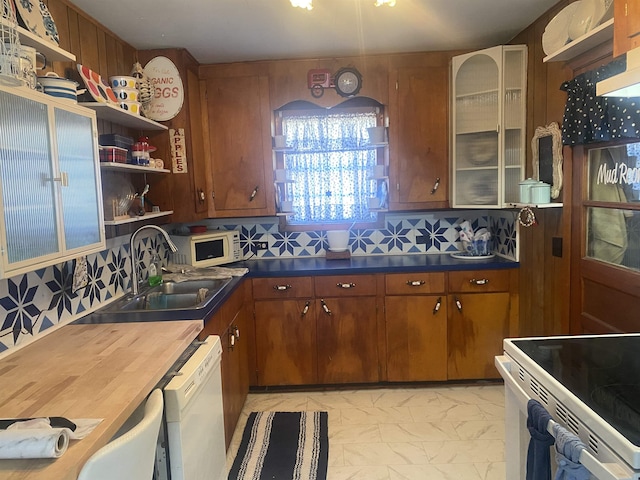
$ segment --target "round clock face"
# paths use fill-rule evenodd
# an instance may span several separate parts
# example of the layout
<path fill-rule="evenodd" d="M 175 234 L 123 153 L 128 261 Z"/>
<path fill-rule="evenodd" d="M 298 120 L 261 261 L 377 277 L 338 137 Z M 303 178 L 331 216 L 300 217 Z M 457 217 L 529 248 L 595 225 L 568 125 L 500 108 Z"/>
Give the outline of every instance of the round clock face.
<path fill-rule="evenodd" d="M 336 73 L 334 82 L 337 93 L 342 96 L 347 97 L 356 95 L 360 90 L 362 82 L 362 78 L 359 72 L 354 68 L 343 68 Z"/>

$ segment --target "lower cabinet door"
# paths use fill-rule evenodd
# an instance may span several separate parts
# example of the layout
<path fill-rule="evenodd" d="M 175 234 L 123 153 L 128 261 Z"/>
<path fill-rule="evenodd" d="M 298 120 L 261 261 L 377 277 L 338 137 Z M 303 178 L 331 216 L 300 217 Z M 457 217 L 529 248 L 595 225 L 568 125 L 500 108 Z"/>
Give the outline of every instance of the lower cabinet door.
<path fill-rule="evenodd" d="M 290 300 L 273 300 L 255 301 L 255 320 L 256 360 L 258 372 L 258 382 L 259 386 L 282 385 L 300 385 L 317 383 L 316 346 L 316 331 L 315 308 L 312 300 L 298 299 Z"/>
<path fill-rule="evenodd" d="M 423 295 L 419 296 L 386 296 L 385 301 L 385 310 L 387 353 L 387 376 L 389 381 L 431 381 L 447 379 L 447 314 L 446 297 L 439 295 Z"/>
<path fill-rule="evenodd" d="M 509 335 L 510 305 L 510 293 L 499 293 L 465 294 L 449 294 L 448 299 L 449 318 L 448 327 L 448 378 L 453 380 L 458 379 L 473 379 L 500 378 L 494 364 L 494 357 L 503 353 L 502 340 Z"/>
<path fill-rule="evenodd" d="M 323 384 L 356 383 L 368 383 L 380 381 L 378 359 L 376 309 L 376 296 L 362 296 L 360 297 L 351 297 L 316 299 L 319 306 L 317 315 L 318 383 Z"/>

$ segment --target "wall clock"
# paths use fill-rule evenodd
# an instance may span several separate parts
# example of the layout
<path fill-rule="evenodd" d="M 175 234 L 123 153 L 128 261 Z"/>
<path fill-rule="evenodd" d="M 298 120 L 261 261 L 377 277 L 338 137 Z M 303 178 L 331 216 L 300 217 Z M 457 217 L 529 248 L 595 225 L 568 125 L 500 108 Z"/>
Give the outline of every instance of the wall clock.
<path fill-rule="evenodd" d="M 360 90 L 362 86 L 362 77 L 358 70 L 352 67 L 345 67 L 337 71 L 334 77 L 334 81 L 336 92 L 343 97 L 348 97 L 355 96 Z"/>

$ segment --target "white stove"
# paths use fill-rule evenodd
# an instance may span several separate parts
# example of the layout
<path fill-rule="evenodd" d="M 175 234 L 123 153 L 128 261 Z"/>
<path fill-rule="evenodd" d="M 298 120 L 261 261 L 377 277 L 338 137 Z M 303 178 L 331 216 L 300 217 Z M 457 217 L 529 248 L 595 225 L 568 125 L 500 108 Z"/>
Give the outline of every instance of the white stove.
<path fill-rule="evenodd" d="M 526 452 L 530 437 L 526 426 L 527 404 L 529 399 L 537 400 L 546 408 L 553 420 L 580 438 L 587 447 L 579 460 L 591 473 L 593 478 L 600 480 L 640 480 L 640 334 L 617 335 L 576 336 L 504 339 L 504 356 L 496 357 L 495 362 L 505 382 L 505 454 L 508 479 L 525 479 Z"/>

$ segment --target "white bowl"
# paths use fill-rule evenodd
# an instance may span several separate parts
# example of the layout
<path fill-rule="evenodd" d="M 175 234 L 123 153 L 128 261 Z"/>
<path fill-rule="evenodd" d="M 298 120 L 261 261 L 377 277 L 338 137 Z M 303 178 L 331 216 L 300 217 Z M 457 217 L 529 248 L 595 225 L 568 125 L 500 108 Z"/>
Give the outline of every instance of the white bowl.
<path fill-rule="evenodd" d="M 119 101 L 138 102 L 138 90 L 134 88 L 122 87 L 114 87 L 113 91 Z"/>
<path fill-rule="evenodd" d="M 348 250 L 349 238 L 349 230 L 336 230 L 334 231 L 327 231 L 327 238 L 329 246 L 329 250 L 333 252 L 342 252 Z"/>

